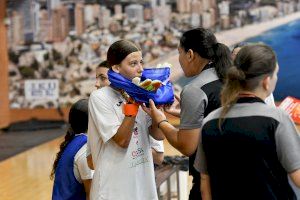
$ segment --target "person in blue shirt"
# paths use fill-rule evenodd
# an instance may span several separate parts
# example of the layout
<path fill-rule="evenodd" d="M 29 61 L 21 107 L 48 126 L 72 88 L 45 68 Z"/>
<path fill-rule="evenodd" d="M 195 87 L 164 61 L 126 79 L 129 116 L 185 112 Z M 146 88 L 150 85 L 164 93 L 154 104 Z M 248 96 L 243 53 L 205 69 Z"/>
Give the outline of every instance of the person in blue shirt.
<path fill-rule="evenodd" d="M 88 125 L 88 100 L 83 99 L 76 102 L 71 108 L 69 114 L 69 128 L 65 136 L 64 141 L 60 145 L 60 149 L 53 164 L 53 168 L 51 173 L 51 177 L 54 181 L 52 196 L 52 200 L 58 200 L 69 199 L 76 200 L 89 199 L 89 194 L 92 176 L 93 176 L 93 171 L 88 167 L 86 158 L 87 138 L 86 133 Z"/>

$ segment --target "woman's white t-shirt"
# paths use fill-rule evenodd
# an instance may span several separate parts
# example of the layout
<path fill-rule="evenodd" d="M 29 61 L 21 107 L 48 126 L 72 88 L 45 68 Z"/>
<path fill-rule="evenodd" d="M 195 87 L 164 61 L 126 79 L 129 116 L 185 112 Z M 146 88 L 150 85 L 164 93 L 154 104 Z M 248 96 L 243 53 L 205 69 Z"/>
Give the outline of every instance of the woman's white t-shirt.
<path fill-rule="evenodd" d="M 92 93 L 89 100 L 89 113 L 88 140 L 91 150 L 95 171 L 92 183 L 91 192 L 91 199 L 126 200 L 154 200 L 158 199 L 157 197 L 153 161 L 150 145 L 148 128 L 151 124 L 151 119 L 140 107 L 137 115 L 130 143 L 128 148 L 121 148 L 111 139 L 115 134 L 120 126 L 124 118 L 122 110 L 124 100 L 119 92 L 109 87 L 104 87 Z"/>
<path fill-rule="evenodd" d="M 78 182 L 80 183 L 84 180 L 92 179 L 93 177 L 94 170 L 91 170 L 88 166 L 86 157 L 87 145 L 88 144 L 84 144 L 76 154 L 74 158 L 74 165 L 73 167 L 74 175 Z"/>

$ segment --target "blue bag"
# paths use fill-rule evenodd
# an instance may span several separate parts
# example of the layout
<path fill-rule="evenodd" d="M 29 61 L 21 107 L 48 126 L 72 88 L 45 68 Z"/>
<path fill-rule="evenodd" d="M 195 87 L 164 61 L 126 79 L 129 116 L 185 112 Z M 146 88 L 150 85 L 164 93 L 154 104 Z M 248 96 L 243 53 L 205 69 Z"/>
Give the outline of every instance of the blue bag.
<path fill-rule="evenodd" d="M 136 85 L 130 80 L 122 76 L 122 75 L 111 70 L 108 71 L 108 77 L 112 87 L 125 90 L 130 97 L 134 99 L 138 103 L 144 103 L 148 104 L 150 99 L 152 99 L 156 105 L 172 104 L 174 101 L 174 95 L 172 83 L 169 81 L 170 71 L 169 66 L 164 68 L 154 68 L 144 69 L 142 74 L 141 81 L 142 81 L 148 78 L 152 80 L 159 80 L 164 84 L 155 91 L 148 91 Z"/>

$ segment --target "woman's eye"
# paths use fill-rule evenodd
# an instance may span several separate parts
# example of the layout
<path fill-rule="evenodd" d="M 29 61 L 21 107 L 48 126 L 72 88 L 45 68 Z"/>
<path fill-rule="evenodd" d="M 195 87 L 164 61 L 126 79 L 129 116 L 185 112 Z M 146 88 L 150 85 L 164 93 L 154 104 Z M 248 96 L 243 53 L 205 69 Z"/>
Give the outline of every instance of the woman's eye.
<path fill-rule="evenodd" d="M 132 62 L 130 65 L 133 67 L 137 65 L 137 62 Z"/>

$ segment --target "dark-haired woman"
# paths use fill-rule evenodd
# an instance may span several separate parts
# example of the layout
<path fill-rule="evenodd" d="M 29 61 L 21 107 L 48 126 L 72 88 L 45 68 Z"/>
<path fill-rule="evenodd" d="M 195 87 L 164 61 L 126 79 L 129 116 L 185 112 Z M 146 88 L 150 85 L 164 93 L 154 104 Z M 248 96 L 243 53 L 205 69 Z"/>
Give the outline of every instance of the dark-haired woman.
<path fill-rule="evenodd" d="M 111 86 L 111 85 L 92 92 L 89 102 L 89 124 L 88 129 L 89 141 L 95 171 L 92 183 L 91 192 L 91 199 L 122 200 L 138 200 L 142 199 L 149 200 L 154 200 L 158 199 L 156 191 L 152 153 L 149 132 L 156 140 L 163 140 L 164 137 L 157 127 L 157 123 L 152 126 L 151 118 L 145 113 L 141 107 L 128 103 L 129 99 L 125 92 Z M 110 69 L 131 81 L 135 77 L 141 77 L 143 70 L 143 61 L 141 49 L 132 42 L 125 40 L 120 40 L 112 44 L 109 48 L 107 54 L 107 59 Z M 134 107 L 131 113 L 128 112 L 128 106 Z"/>
<path fill-rule="evenodd" d="M 226 83 L 222 92 L 222 107 L 209 114 L 204 120 L 202 128 L 202 137 L 200 140 L 195 162 L 195 166 L 201 173 L 201 185 L 203 190 L 202 194 L 209 199 L 255 200 L 276 199 L 284 200 L 297 199 L 288 182 L 287 173 L 298 187 L 300 187 L 300 139 L 295 126 L 288 114 L 281 110 L 265 104 L 264 99 L 272 93 L 276 85 L 277 79 L 277 74 L 279 69 L 275 54 L 271 48 L 265 45 L 260 44 L 244 46 L 238 54 L 234 62 L 234 66 L 228 70 Z"/>
<path fill-rule="evenodd" d="M 189 199 L 201 199 L 200 188 L 200 175 L 193 167 L 195 153 L 198 143 L 199 134 L 203 119 L 205 117 L 212 111 L 220 107 L 220 93 L 222 85 L 222 81 L 225 75 L 227 68 L 231 66 L 231 62 L 230 51 L 228 47 L 218 42 L 214 34 L 209 30 L 202 28 L 197 28 L 185 32 L 182 36 L 178 47 L 179 55 L 179 62 L 186 77 L 196 77 L 193 81 L 184 87 L 180 96 L 180 125 L 178 129 L 173 126 L 166 120 L 166 115 L 154 106 L 153 102 L 150 101 L 152 118 L 158 125 L 172 146 L 185 155 L 190 156 L 190 173 L 193 177 L 193 187 L 190 193 Z"/>
<path fill-rule="evenodd" d="M 69 114 L 69 129 L 65 135 L 65 139 L 60 146 L 60 150 L 57 154 L 53 167 L 51 174 L 51 178 L 55 177 L 52 195 L 52 200 L 62 200 L 66 199 L 79 200 L 89 199 L 89 194 L 92 176 L 93 176 L 93 171 L 88 168 L 86 157 L 86 148 L 87 138 L 86 133 L 88 125 L 88 100 L 83 99 L 75 103 L 71 108 Z"/>
<path fill-rule="evenodd" d="M 98 89 L 102 87 L 106 86 L 110 84 L 109 82 L 107 73 L 109 69 L 108 63 L 105 59 L 105 61 L 103 61 L 97 66 L 96 71 L 96 80 L 95 85 L 96 89 Z"/>

